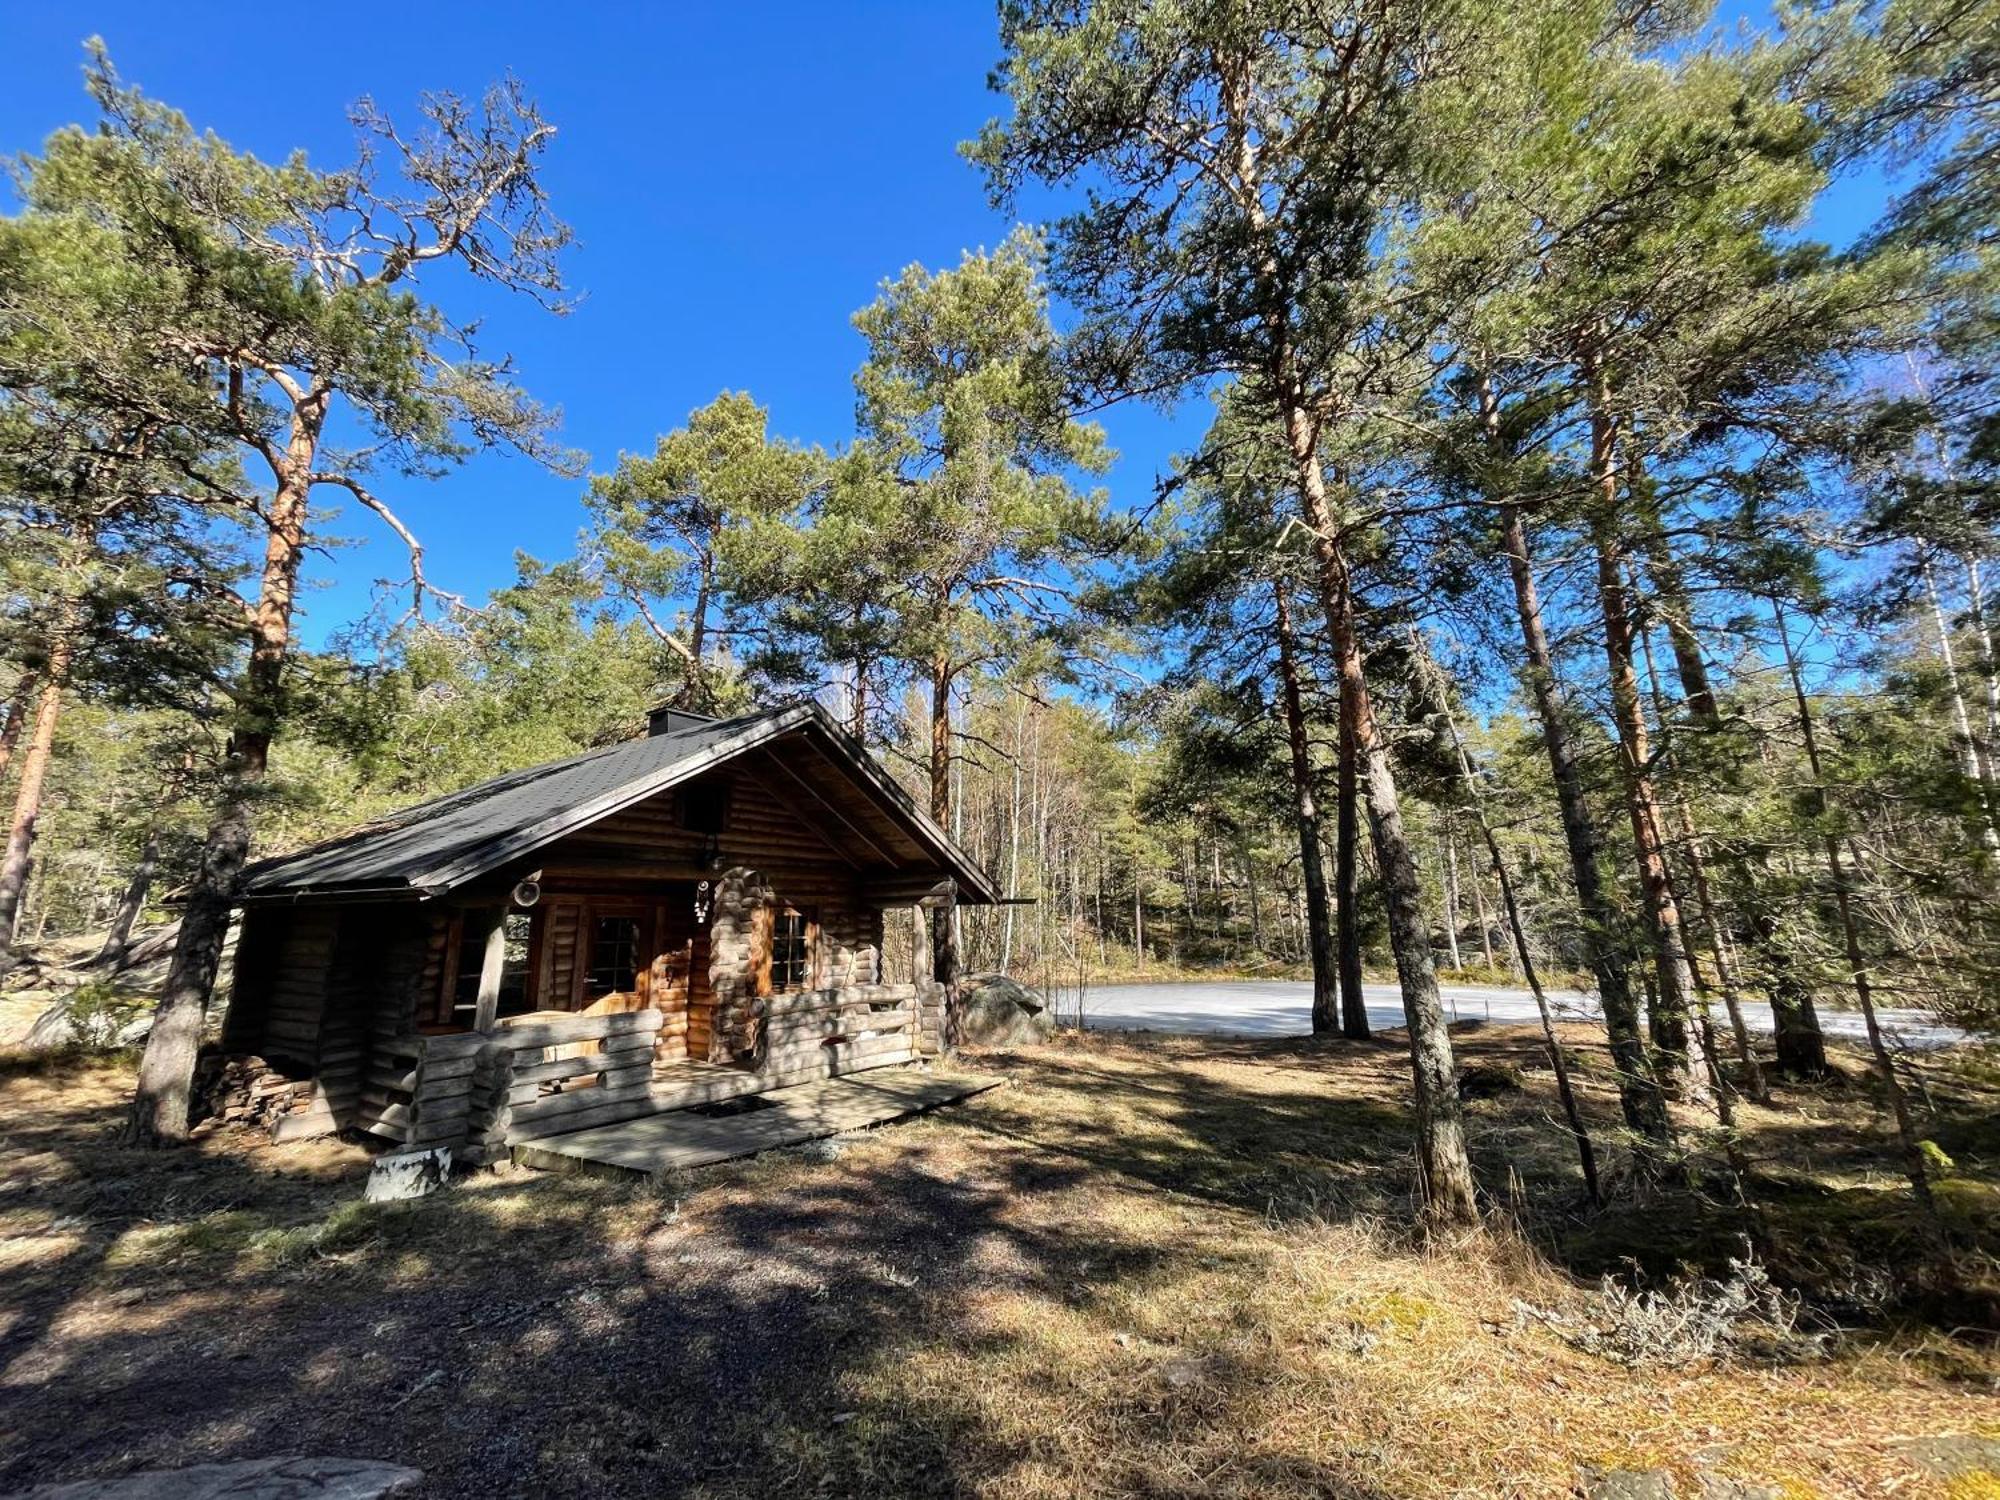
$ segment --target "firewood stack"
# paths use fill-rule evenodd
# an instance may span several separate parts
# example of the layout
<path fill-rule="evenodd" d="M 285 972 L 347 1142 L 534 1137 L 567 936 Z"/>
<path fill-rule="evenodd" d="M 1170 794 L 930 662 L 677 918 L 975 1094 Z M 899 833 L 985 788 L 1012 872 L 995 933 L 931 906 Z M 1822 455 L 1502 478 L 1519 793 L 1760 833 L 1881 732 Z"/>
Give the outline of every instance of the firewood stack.
<path fill-rule="evenodd" d="M 310 1107 L 314 1096 L 313 1080 L 291 1078 L 260 1056 L 209 1051 L 200 1057 L 194 1081 L 192 1117 L 197 1121 L 212 1119 L 231 1125 L 272 1127 L 287 1114 Z"/>

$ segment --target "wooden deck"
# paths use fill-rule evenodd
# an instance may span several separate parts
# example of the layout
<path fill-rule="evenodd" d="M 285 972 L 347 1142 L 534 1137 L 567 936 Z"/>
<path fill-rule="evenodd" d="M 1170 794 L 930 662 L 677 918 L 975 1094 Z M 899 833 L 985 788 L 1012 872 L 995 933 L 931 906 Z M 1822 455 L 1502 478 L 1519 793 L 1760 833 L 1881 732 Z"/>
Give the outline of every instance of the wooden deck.
<path fill-rule="evenodd" d="M 860 1075 L 804 1083 L 756 1095 L 761 1104 L 744 1112 L 717 1117 L 682 1108 L 514 1145 L 512 1158 L 521 1165 L 552 1171 L 592 1171 L 614 1175 L 648 1176 L 663 1169 L 696 1167 L 883 1123 L 982 1093 L 1006 1081 L 998 1076 L 973 1075 L 951 1078 L 892 1069 L 879 1069 Z"/>

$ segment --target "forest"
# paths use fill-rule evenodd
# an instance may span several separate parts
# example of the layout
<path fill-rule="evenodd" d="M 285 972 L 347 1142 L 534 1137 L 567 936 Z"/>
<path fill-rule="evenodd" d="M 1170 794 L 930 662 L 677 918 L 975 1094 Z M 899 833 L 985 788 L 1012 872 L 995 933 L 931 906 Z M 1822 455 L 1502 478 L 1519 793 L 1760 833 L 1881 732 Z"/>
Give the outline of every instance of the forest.
<path fill-rule="evenodd" d="M 82 123 L 21 154 L 0 236 L 0 480 L 6 576 L 4 766 L 12 809 L 0 886 L 6 964 L 31 980 L 66 940 L 110 976 L 140 934 L 177 922 L 130 1125 L 140 1139 L 177 1140 L 240 868 L 413 801 L 637 734 L 653 702 L 710 714 L 816 695 L 1023 904 L 959 914 L 958 962 L 1072 993 L 1140 972 L 1311 976 L 1316 1031 L 1366 1033 L 1361 977 L 1393 975 L 1405 1003 L 1425 1211 L 1443 1225 L 1477 1215 L 1439 975 L 1596 990 L 1635 1161 L 1676 1159 L 1674 1101 L 1696 1102 L 1726 1134 L 1733 1102 L 1829 1069 L 1820 1016 L 1858 1010 L 1918 1200 L 1941 1170 L 1876 1007 L 1917 1008 L 1975 1034 L 2000 1027 L 2000 674 L 1982 571 L 1994 549 L 2000 438 L 1996 12 L 1975 0 L 1797 4 L 1754 33 L 1684 5 L 1207 5 L 1011 0 L 1002 6 L 995 120 L 961 150 L 1000 208 L 1053 193 L 1060 212 L 950 266 L 891 269 L 855 326 L 854 431 L 819 444 L 777 435 L 755 393 L 730 389 L 610 457 L 566 448 L 554 410 L 456 308 L 473 282 L 563 314 L 570 232 L 542 177 L 559 138 L 523 82 L 427 99 L 403 120 L 362 101 L 349 163 L 258 160 L 126 81 L 93 43 Z M 384 472 L 451 484 L 461 459 L 503 446 L 574 481 L 575 555 L 518 558 L 518 580 L 487 598 L 456 592 L 377 488 Z M 295 622 L 306 559 L 339 565 L 340 527 L 386 527 L 408 556 L 370 615 L 315 643 Z M 1122 402 L 1197 409 L 1207 429 L 1136 505 L 1108 501 L 1114 455 L 1094 417 Z M 1873 219 L 1836 247 L 1804 229 L 1830 193 L 1867 194 Z M 1744 1024 L 1746 999 L 1774 1008 L 1774 1050 Z"/>
<path fill-rule="evenodd" d="M 10 154 L 0 250 L 0 1492 L 208 1463 L 375 1464 L 382 1493 L 624 1495 L 1668 1500 L 2000 1495 L 2000 646 L 2000 5 L 1993 0 L 1005 0 L 953 21 L 991 69 L 966 128 L 926 138 L 997 231 L 954 255 L 902 241 L 859 281 L 822 263 L 871 239 L 870 204 L 929 191 L 897 165 L 951 53 L 933 9 L 578 6 L 558 20 L 482 8 L 327 19 L 300 74 L 356 82 L 345 119 L 192 91 L 264 88 L 219 53 L 175 77 L 195 23 L 76 24 L 78 91 Z M 470 790 L 460 882 L 244 872 L 327 841 L 368 856 Z M 834 422 L 814 419 L 732 297 L 826 296 Z M 964 1017 L 994 992 L 1040 1019 L 1033 1035 L 966 1039 Z M 671 253 L 736 214 L 701 250 L 745 262 L 727 297 Z M 706 722 L 759 714 L 793 758 Z M 790 801 L 728 796 L 791 765 Z M 727 345 L 689 333 L 706 299 Z"/>

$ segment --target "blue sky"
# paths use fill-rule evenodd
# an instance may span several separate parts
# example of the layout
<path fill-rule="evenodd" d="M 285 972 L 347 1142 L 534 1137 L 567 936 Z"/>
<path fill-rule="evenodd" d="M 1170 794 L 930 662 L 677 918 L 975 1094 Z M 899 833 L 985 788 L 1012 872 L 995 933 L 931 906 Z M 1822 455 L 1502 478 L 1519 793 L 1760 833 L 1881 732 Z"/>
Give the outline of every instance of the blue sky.
<path fill-rule="evenodd" d="M 580 242 L 565 264 L 582 302 L 567 319 L 460 284 L 433 288 L 450 309 L 485 315 L 484 347 L 513 352 L 529 389 L 565 410 L 565 436 L 603 469 L 724 389 L 747 389 L 772 409 L 774 431 L 832 446 L 852 433 L 852 372 L 863 350 L 847 319 L 886 277 L 913 261 L 948 265 L 966 248 L 996 243 L 1009 228 L 955 148 L 999 107 L 985 80 L 998 54 L 992 7 L 977 0 L 841 0 L 837 3 L 638 4 L 436 3 L 399 8 L 390 22 L 370 12 L 314 12 L 308 25 L 284 28 L 272 6 L 0 1 L 0 151 L 30 150 L 60 124 L 90 118 L 80 82 L 81 40 L 100 33 L 124 76 L 240 148 L 273 158 L 299 146 L 326 166 L 348 160 L 347 104 L 364 93 L 402 119 L 426 88 L 475 92 L 510 69 L 524 80 L 561 132 L 546 159 L 545 184 Z M 578 485 L 511 457 L 485 456 L 438 481 L 383 480 L 380 489 L 425 541 L 436 581 L 477 595 L 509 580 L 516 548 L 550 559 L 570 554 L 581 517 Z M 311 565 L 303 635 L 314 643 L 367 607 L 373 579 L 403 565 L 370 516 L 350 515 L 335 530 L 362 544 Z M 1108 482 L 1118 502 L 1142 501 L 1178 441 L 1197 435 L 1199 412 L 1178 423 L 1140 407 L 1103 418 L 1121 460 Z M 1873 211 L 1873 190 L 1837 194 L 1814 229 L 1837 241 Z"/>

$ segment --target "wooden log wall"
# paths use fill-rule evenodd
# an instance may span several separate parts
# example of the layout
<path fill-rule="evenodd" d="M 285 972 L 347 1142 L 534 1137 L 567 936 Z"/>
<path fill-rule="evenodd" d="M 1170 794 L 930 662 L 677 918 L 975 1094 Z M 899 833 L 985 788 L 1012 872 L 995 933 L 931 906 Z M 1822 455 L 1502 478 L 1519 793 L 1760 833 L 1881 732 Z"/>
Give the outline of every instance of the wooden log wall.
<path fill-rule="evenodd" d="M 404 1037 L 394 1046 L 394 1062 L 371 1069 L 368 1080 L 378 1106 L 366 1129 L 412 1149 L 449 1145 L 458 1159 L 473 1165 L 499 1160 L 511 1145 L 658 1112 L 916 1061 L 922 1000 L 918 987 L 871 985 L 755 998 L 750 1006 L 767 1042 L 755 1068 L 657 1069 L 654 1061 L 661 1034 L 677 1021 L 654 1010 L 552 1017 L 545 1013 L 503 1024 L 491 1035 L 464 1033 Z"/>
<path fill-rule="evenodd" d="M 310 1067 L 317 1063 L 328 978 L 332 970 L 339 912 L 334 906 L 283 908 L 270 913 L 280 918 L 257 1048 L 266 1057 L 290 1061 Z"/>
<path fill-rule="evenodd" d="M 645 992 L 650 1007 L 660 1012 L 664 1020 L 655 1042 L 654 1062 L 665 1065 L 685 1060 L 689 1055 L 691 1025 L 690 1004 L 690 976 L 693 944 L 690 940 L 657 954 L 649 974 Z"/>
<path fill-rule="evenodd" d="M 497 1160 L 511 1142 L 652 1112 L 653 1052 L 665 1020 L 658 1011 L 644 1010 L 594 1015 L 538 1016 L 502 1023 L 493 1034 L 457 1033 L 404 1038 L 395 1063 L 374 1080 L 397 1096 L 368 1129 L 412 1148 L 449 1145 L 460 1159 L 475 1165 Z"/>
<path fill-rule="evenodd" d="M 672 864 L 692 871 L 702 859 L 708 836 L 682 825 L 682 798 L 722 798 L 725 810 L 719 846 L 726 861 L 774 868 L 805 864 L 851 869 L 863 856 L 842 843 L 839 831 L 826 828 L 827 815 L 786 790 L 773 771 L 758 771 L 753 760 L 743 766 L 724 768 L 603 819 L 551 848 L 548 859 L 560 863 L 560 852 L 628 859 L 637 864 Z"/>
<path fill-rule="evenodd" d="M 946 987 L 928 979 L 911 987 L 915 993 L 918 1016 L 916 1043 L 919 1054 L 927 1058 L 938 1056 L 944 1049 L 944 1011 L 946 1000 Z"/>
<path fill-rule="evenodd" d="M 368 1049 L 352 1124 L 400 1144 L 419 1145 L 409 1129 L 411 1093 L 406 1078 L 418 1057 L 416 1031 L 420 1018 L 428 1016 L 443 985 L 451 920 L 447 910 L 428 904 L 411 907 L 355 907 L 347 920 L 357 941 L 369 943 L 381 956 L 357 976 L 356 987 L 345 995 L 355 1014 L 366 1017 Z"/>
<path fill-rule="evenodd" d="M 262 907 L 245 913 L 220 1061 L 205 1073 L 214 1086 L 204 1106 L 224 1117 L 267 1122 L 276 1141 L 303 1139 L 370 1122 L 374 1103 L 393 1104 L 393 1099 L 372 1100 L 367 1078 L 383 1043 L 413 1031 L 417 1000 L 438 977 L 442 915 L 413 903 Z"/>

